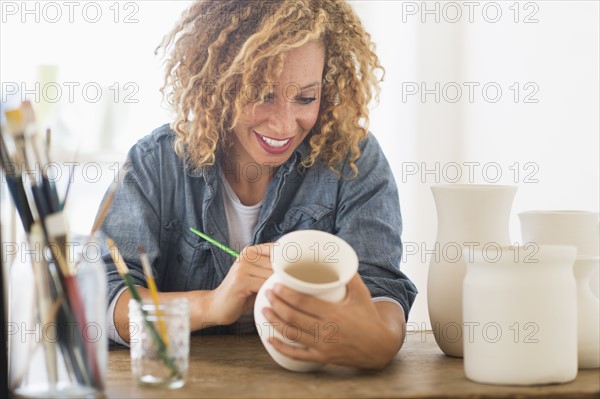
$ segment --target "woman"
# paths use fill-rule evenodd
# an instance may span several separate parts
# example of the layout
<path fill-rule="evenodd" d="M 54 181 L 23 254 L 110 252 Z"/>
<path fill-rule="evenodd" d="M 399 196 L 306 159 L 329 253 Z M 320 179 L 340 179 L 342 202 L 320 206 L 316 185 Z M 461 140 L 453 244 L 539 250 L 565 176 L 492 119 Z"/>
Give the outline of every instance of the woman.
<path fill-rule="evenodd" d="M 184 297 L 190 301 L 192 332 L 212 326 L 229 326 L 219 330 L 240 332 L 253 323 L 251 312 L 257 291 L 272 273 L 269 257 L 270 244 L 289 231 L 311 228 L 330 232 L 348 241 L 360 257 L 359 273 L 348 284 L 347 297 L 339 304 L 324 302 L 279 286 L 267 293 L 272 306 L 264 311 L 267 319 L 281 329 L 293 322 L 302 329 L 299 348 L 274 339 L 273 346 L 291 358 L 378 370 L 388 364 L 402 345 L 408 313 L 417 289 L 399 269 L 402 247 L 400 238 L 401 222 L 397 190 L 388 164 L 374 137 L 367 130 L 367 105 L 379 84 L 374 72 L 381 69 L 370 39 L 349 5 L 339 0 L 254 2 L 232 0 L 199 2 L 191 6 L 161 46 L 169 52 L 164 93 L 178 116 L 170 127 L 165 125 L 141 140 L 130 150 L 128 172 L 101 230 L 116 241 L 143 296 L 148 296 L 137 250 L 139 243 L 147 247 L 162 300 Z M 114 320 L 115 341 L 128 341 L 127 305 L 130 297 L 107 254 L 109 290 L 109 320 Z M 242 252 L 236 260 L 188 231 L 192 226 Z M 334 322 L 336 344 L 314 337 L 327 337 Z"/>

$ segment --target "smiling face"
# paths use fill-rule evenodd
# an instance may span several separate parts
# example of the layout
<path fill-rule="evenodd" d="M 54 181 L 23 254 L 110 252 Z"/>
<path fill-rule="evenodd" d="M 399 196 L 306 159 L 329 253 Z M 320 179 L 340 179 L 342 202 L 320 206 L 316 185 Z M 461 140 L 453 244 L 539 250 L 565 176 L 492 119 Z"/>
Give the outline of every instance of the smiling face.
<path fill-rule="evenodd" d="M 275 167 L 284 163 L 301 143 L 317 121 L 320 102 L 321 83 L 324 66 L 325 50 L 321 41 L 311 41 L 286 53 L 283 69 L 278 82 L 272 85 L 273 91 L 262 105 L 250 102 L 244 106 L 238 122 L 234 128 L 234 142 L 233 149 L 235 160 L 241 164 L 256 163 L 263 166 Z"/>

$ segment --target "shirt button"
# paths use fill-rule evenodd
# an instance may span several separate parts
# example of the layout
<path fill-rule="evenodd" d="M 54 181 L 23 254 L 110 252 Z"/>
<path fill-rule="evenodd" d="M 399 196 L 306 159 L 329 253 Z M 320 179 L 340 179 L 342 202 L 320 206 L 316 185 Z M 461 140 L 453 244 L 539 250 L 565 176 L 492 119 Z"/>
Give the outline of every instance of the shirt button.
<path fill-rule="evenodd" d="M 178 254 L 176 258 L 179 263 L 181 263 L 183 260 L 183 256 L 180 254 Z"/>

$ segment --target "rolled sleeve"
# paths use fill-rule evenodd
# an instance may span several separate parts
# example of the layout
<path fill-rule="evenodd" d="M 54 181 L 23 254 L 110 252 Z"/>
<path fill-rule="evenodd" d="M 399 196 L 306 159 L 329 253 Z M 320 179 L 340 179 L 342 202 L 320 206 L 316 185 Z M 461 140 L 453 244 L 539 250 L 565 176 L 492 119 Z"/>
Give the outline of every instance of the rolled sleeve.
<path fill-rule="evenodd" d="M 354 178 L 342 178 L 340 185 L 338 210 L 336 220 L 336 234 L 350 243 L 359 256 L 359 272 L 372 297 L 385 297 L 393 299 L 403 307 L 406 319 L 417 294 L 417 288 L 404 273 L 399 270 L 402 254 L 402 243 L 401 239 L 402 225 L 398 193 L 394 178 L 388 163 L 374 136 L 370 134 L 361 146 L 361 156 L 357 161 L 358 175 Z M 349 170 L 342 170 L 342 175 L 349 175 Z"/>

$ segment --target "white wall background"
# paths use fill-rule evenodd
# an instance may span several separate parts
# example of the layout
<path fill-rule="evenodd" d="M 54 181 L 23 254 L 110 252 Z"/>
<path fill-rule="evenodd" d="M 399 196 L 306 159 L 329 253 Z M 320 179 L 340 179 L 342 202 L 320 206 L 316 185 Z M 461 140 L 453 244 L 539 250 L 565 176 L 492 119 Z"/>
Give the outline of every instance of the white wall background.
<path fill-rule="evenodd" d="M 461 165 L 462 182 L 518 184 L 511 219 L 511 237 L 514 242 L 520 241 L 517 212 L 533 209 L 570 209 L 599 210 L 599 3 L 594 1 L 560 1 L 436 2 L 362 1 L 355 4 L 374 40 L 387 73 L 379 106 L 372 111 L 372 130 L 379 138 L 394 168 L 400 189 L 404 224 L 403 240 L 431 249 L 435 240 L 436 212 L 429 186 L 439 183 L 453 183 L 456 175 L 455 163 Z M 403 268 L 421 290 L 409 320 L 419 326 L 427 325 L 426 279 L 430 255 L 420 253 L 406 257 Z M 469 166 L 472 161 L 473 174 L 469 180 Z M 462 97 L 457 95 L 457 86 L 462 89 Z M 473 96 L 469 96 L 469 87 L 474 87 Z M 423 96 L 423 85 L 430 91 Z M 413 95 L 415 85 L 419 91 Z"/>
<path fill-rule="evenodd" d="M 599 209 L 599 3 L 595 1 L 403 2 L 399 1 L 352 1 L 376 43 L 379 56 L 387 72 L 379 105 L 372 109 L 371 128 L 381 142 L 393 168 L 400 191 L 405 241 L 431 248 L 435 240 L 436 216 L 430 185 L 454 182 L 457 163 L 464 182 L 518 184 L 511 220 L 511 238 L 520 241 L 517 213 L 529 209 Z M 79 161 L 95 161 L 103 169 L 80 167 L 76 174 L 69 209 L 74 231 L 84 233 L 90 229 L 101 196 L 114 175 L 115 162 L 120 162 L 128 148 L 139 138 L 169 119 L 169 113 L 162 107 L 158 89 L 163 81 L 160 61 L 152 52 L 189 1 L 77 2 L 70 15 L 66 2 L 1 1 L 0 76 L 3 103 L 13 104 L 25 95 L 33 100 L 39 117 L 54 128 L 53 143 L 58 163 L 73 159 L 76 148 L 80 147 Z M 409 320 L 422 328 L 427 328 L 426 279 L 429 257 L 422 253 L 407 256 L 402 266 L 421 291 Z M 5 228 L 10 216 L 2 191 L 2 221 Z M 59 102 L 49 102 L 57 97 L 56 85 L 61 89 Z M 40 82 L 39 99 L 35 100 L 36 82 Z M 474 161 L 473 173 L 470 181 L 468 165 Z M 99 97 L 95 90 L 99 86 L 103 92 Z"/>

